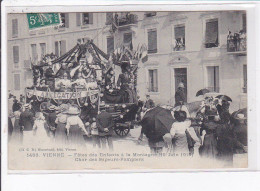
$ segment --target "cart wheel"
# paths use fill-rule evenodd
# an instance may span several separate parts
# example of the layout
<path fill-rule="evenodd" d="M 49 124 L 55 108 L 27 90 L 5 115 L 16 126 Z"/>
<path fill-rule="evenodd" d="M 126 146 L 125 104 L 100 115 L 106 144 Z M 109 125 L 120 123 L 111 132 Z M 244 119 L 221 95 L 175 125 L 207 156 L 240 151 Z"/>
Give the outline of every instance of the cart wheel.
<path fill-rule="evenodd" d="M 127 136 L 130 131 L 130 127 L 126 127 L 118 126 L 120 127 L 115 127 L 114 130 L 117 135 L 123 137 Z"/>

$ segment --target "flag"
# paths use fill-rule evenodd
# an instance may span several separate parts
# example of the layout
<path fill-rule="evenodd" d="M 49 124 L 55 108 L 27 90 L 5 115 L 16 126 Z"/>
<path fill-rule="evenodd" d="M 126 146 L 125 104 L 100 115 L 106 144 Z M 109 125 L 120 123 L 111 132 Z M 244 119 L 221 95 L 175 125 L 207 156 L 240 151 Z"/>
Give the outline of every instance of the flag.
<path fill-rule="evenodd" d="M 143 47 L 142 45 L 143 49 L 142 47 L 141 59 L 142 63 L 144 63 L 148 61 L 148 55 L 147 48 L 143 43 Z"/>

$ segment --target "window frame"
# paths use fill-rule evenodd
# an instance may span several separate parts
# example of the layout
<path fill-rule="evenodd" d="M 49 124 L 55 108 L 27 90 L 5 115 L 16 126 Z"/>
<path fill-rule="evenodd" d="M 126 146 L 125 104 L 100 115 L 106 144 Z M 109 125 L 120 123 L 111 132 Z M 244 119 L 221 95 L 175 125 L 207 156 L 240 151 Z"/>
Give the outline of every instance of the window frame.
<path fill-rule="evenodd" d="M 13 73 L 13 87 L 14 91 L 21 91 L 22 87 L 21 89 L 21 73 Z M 15 83 L 16 79 L 15 81 L 15 75 L 19 75 L 20 82 L 19 83 L 19 89 L 15 89 Z"/>
<path fill-rule="evenodd" d="M 80 15 L 80 22 L 82 27 L 84 27 L 89 26 L 94 24 L 94 13 L 92 12 L 86 12 L 82 13 Z M 83 21 L 84 15 L 85 13 L 89 14 L 91 13 L 92 15 L 92 23 L 84 24 Z M 88 17 L 89 19 L 89 16 Z M 90 19 L 89 20 L 90 22 Z"/>
<path fill-rule="evenodd" d="M 158 35 L 159 37 L 158 32 L 158 31 L 157 27 L 149 27 L 151 28 L 147 28 L 146 31 L 146 37 L 147 51 L 148 54 L 155 54 L 159 52 L 158 45 L 158 40 L 159 42 Z M 150 52 L 149 49 L 149 45 L 148 47 L 149 38 L 148 40 L 149 36 L 148 34 L 149 32 L 150 31 L 156 31 L 156 42 L 157 40 L 156 45 L 156 51 L 154 52 Z"/>
<path fill-rule="evenodd" d="M 205 88 L 209 87 L 208 80 L 208 67 L 218 67 L 219 69 L 219 85 L 218 89 L 219 88 L 218 92 L 215 93 L 217 93 L 221 92 L 222 83 L 221 72 L 221 65 L 219 64 L 205 64 L 203 70 L 204 68 L 204 86 Z"/>
<path fill-rule="evenodd" d="M 20 64 L 20 45 L 16 44 L 12 46 L 12 57 L 13 69 L 19 69 L 21 67 Z M 14 62 L 14 47 L 18 47 L 18 49 L 19 59 L 17 63 Z M 14 66 L 17 65 L 17 67 Z"/>
<path fill-rule="evenodd" d="M 30 50 L 31 56 L 31 60 L 33 60 L 33 54 L 32 45 L 36 45 L 36 48 L 37 60 L 39 59 L 38 50 L 38 48 L 37 43 L 33 43 L 31 44 L 30 45 Z"/>
<path fill-rule="evenodd" d="M 203 14 L 201 15 L 202 23 L 202 34 L 203 32 L 202 41 L 203 49 L 209 49 L 209 50 L 212 49 L 220 48 L 221 46 L 221 40 L 220 36 L 221 38 L 220 31 L 220 13 L 218 12 L 216 13 L 212 13 L 208 14 L 210 13 Z M 207 48 L 206 48 L 205 44 L 206 40 L 206 25 L 207 21 L 211 20 L 213 19 L 217 19 L 218 21 L 218 45 L 217 47 Z"/>
<path fill-rule="evenodd" d="M 171 51 L 174 52 L 182 52 L 186 50 L 186 24 L 187 23 L 184 22 L 180 23 L 172 24 L 172 44 Z M 174 42 L 176 41 L 175 36 L 175 28 L 178 27 L 183 27 L 185 28 L 184 39 L 185 37 L 184 49 L 182 50 L 174 50 L 175 47 L 173 46 L 177 43 Z"/>
<path fill-rule="evenodd" d="M 66 52 L 68 49 L 67 50 L 68 45 L 68 41 L 65 39 L 58 39 L 60 40 L 55 40 L 54 43 L 54 55 L 56 52 L 55 53 L 56 46 L 55 48 L 55 44 L 57 41 L 59 45 L 60 44 L 58 48 L 59 49 L 58 52 L 59 50 L 59 55 L 55 55 L 59 57 L 62 56 L 61 53 L 61 41 L 65 41 L 66 47 Z"/>
<path fill-rule="evenodd" d="M 12 21 L 12 26 L 11 24 L 12 29 L 12 35 L 11 33 L 12 37 L 13 38 L 18 38 L 19 36 L 19 22 L 18 18 L 13 18 Z M 13 31 L 14 33 L 13 28 L 13 20 L 17 20 L 17 34 L 14 34 Z"/>
<path fill-rule="evenodd" d="M 146 89 L 148 94 L 152 95 L 156 95 L 160 94 L 160 84 L 159 86 L 160 82 L 159 73 L 160 73 L 159 66 L 155 65 L 151 65 L 153 66 L 147 66 L 145 67 L 146 73 Z M 149 79 L 149 70 L 157 70 L 157 90 L 156 92 L 150 91 L 149 90 L 149 82 L 150 84 Z"/>
<path fill-rule="evenodd" d="M 115 50 L 115 40 L 114 36 L 113 36 L 109 35 L 111 36 L 106 36 L 106 51 L 108 55 L 108 38 L 113 38 L 113 51 L 112 52 L 116 51 Z"/>

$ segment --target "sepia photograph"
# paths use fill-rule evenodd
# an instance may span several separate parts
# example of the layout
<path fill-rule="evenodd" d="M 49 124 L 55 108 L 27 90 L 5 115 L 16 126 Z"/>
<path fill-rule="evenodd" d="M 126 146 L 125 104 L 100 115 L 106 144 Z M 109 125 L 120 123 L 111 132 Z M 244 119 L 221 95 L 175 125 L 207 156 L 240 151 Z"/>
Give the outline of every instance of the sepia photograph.
<path fill-rule="evenodd" d="M 126 170 L 149 169 L 248 169 L 248 144 L 247 47 L 247 12 L 243 10 L 224 10 L 214 11 L 105 12 L 7 13 L 7 58 L 8 122 L 8 170 Z"/>

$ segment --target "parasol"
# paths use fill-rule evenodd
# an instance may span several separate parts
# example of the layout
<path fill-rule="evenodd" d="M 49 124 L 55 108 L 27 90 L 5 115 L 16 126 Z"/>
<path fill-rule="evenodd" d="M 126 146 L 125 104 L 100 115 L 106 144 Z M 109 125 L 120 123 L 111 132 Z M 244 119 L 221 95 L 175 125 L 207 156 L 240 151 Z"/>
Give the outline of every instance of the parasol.
<path fill-rule="evenodd" d="M 197 97 L 201 95 L 206 95 L 204 94 L 211 92 L 207 89 L 203 89 L 199 90 L 196 94 L 196 98 Z"/>
<path fill-rule="evenodd" d="M 232 102 L 232 100 L 229 96 L 223 95 L 219 95 L 217 96 L 216 97 L 216 98 L 226 101 L 228 101 Z"/>

